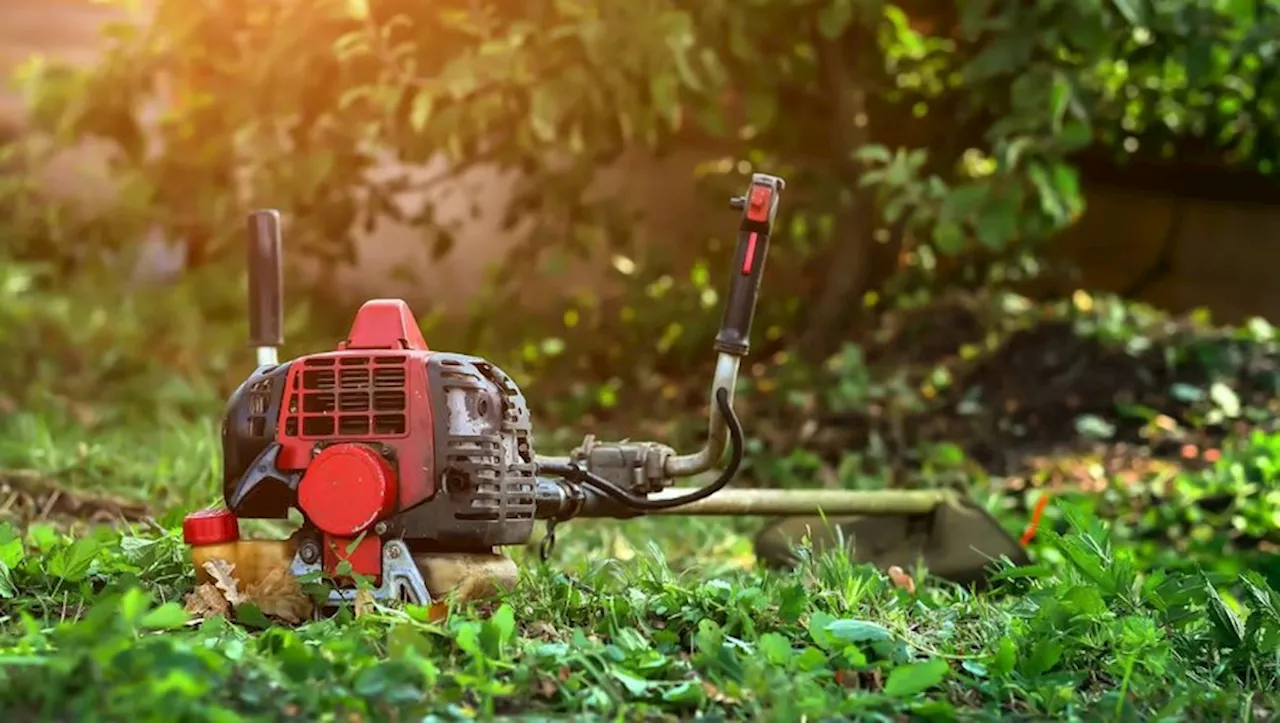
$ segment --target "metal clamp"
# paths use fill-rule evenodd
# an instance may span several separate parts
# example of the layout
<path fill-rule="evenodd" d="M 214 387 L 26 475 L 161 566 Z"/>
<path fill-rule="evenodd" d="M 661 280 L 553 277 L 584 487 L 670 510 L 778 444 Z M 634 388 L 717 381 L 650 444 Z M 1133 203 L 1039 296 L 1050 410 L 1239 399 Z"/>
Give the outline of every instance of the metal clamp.
<path fill-rule="evenodd" d="M 402 601 L 420 605 L 430 604 L 431 598 L 424 579 L 407 545 L 401 539 L 383 542 L 382 561 L 382 584 L 371 591 L 374 599 L 381 601 Z M 322 573 L 323 567 L 319 561 L 311 563 L 305 562 L 300 552 L 294 559 L 289 572 L 298 577 Z M 331 589 L 327 602 L 328 606 L 336 606 L 346 602 L 354 602 L 358 589 Z"/>
<path fill-rule="evenodd" d="M 672 481 L 666 471 L 667 460 L 675 455 L 675 450 L 667 445 L 655 442 L 641 441 L 600 442 L 592 435 L 587 435 L 579 447 L 571 452 L 570 461 L 582 465 L 594 474 L 638 495 L 650 494 L 661 490 L 670 485 Z"/>

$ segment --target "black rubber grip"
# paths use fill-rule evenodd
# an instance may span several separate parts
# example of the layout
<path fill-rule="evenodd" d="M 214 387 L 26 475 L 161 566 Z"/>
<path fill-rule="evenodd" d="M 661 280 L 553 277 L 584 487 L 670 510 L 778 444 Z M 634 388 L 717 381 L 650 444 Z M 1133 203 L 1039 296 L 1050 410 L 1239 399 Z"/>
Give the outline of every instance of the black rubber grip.
<path fill-rule="evenodd" d="M 273 210 L 260 210 L 249 214 L 247 228 L 248 235 L 249 307 L 249 333 L 251 347 L 280 347 L 283 343 L 283 284 L 281 223 L 279 211 Z"/>
<path fill-rule="evenodd" d="M 780 195 L 785 188 L 784 179 L 764 174 L 754 174 L 746 196 L 733 200 L 733 206 L 743 209 L 731 274 L 731 283 L 721 326 L 714 343 L 715 350 L 742 357 L 749 353 L 751 329 Z"/>

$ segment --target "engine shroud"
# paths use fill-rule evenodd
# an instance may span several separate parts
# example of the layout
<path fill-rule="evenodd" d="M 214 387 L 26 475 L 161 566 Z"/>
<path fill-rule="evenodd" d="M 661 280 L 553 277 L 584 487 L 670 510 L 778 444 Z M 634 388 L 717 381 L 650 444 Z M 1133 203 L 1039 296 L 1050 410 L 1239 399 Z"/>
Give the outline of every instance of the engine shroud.
<path fill-rule="evenodd" d="M 363 445 L 377 452 L 394 472 L 394 499 L 387 514 L 377 522 L 379 537 L 402 537 L 415 551 L 484 549 L 527 542 L 533 533 L 536 485 L 531 420 L 526 400 L 511 378 L 488 361 L 474 356 L 429 351 L 415 326 L 407 329 L 403 302 L 367 302 L 339 351 L 310 355 L 255 372 L 229 399 L 223 422 L 224 496 L 228 509 L 240 518 L 285 519 L 292 507 L 312 521 L 299 505 L 298 488 L 313 460 L 325 449 L 338 445 Z M 308 489 L 307 502 L 313 508 L 357 503 L 349 497 L 362 492 L 347 479 L 343 493 L 327 500 Z M 367 331 L 378 328 L 396 328 L 393 344 Z M 375 311 L 400 317 L 369 322 Z"/>

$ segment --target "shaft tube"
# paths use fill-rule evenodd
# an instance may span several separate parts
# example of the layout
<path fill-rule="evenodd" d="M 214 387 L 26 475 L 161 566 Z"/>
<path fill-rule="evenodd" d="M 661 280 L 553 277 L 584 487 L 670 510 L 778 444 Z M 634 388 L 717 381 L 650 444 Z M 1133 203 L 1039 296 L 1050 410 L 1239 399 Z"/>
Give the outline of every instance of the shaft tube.
<path fill-rule="evenodd" d="M 654 510 L 650 514 L 698 516 L 754 516 L 862 515 L 867 516 L 908 515 L 927 513 L 948 500 L 954 494 L 947 490 L 875 490 L 871 491 L 812 489 L 724 489 L 705 499 L 675 508 Z M 677 497 L 694 491 L 690 489 L 670 488 L 650 498 Z"/>
<path fill-rule="evenodd" d="M 715 516 L 754 516 L 785 517 L 818 515 L 843 516 L 884 516 L 925 514 L 953 500 L 956 495 L 952 490 L 875 490 L 871 491 L 814 489 L 724 489 L 707 498 L 674 508 L 638 510 L 596 489 L 549 478 L 540 478 L 537 483 L 536 517 L 540 519 L 605 518 L 624 519 L 644 515 Z M 697 491 L 689 488 L 670 488 L 647 498 L 653 500 L 683 497 Z"/>

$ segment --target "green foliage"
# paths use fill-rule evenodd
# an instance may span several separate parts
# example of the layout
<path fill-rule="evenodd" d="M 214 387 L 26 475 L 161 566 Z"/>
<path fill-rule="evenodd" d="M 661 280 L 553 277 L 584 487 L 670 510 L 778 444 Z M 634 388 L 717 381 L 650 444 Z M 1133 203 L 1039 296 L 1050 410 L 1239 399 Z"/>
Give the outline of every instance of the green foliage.
<path fill-rule="evenodd" d="M 1250 436 L 1225 450 L 1225 454 L 1207 470 L 1182 476 L 1175 482 L 1176 495 L 1186 502 L 1165 507 L 1156 513 L 1181 514 L 1191 536 L 1202 539 L 1214 537 L 1229 539 L 1240 537 L 1251 540 L 1272 538 L 1280 527 L 1280 449 L 1280 435 L 1256 431 Z M 1212 511 L 1204 509 L 1206 502 L 1216 502 Z"/>
<path fill-rule="evenodd" d="M 975 247 L 999 252 L 1019 243 L 1040 241 L 1069 224 L 1084 210 L 1079 177 L 1072 165 L 1073 155 L 1099 143 L 1115 157 L 1235 162 L 1268 173 L 1276 168 L 1274 50 L 1269 40 L 1280 26 L 1280 3 L 1182 0 L 1175 2 L 1028 2 L 982 0 L 957 4 L 957 27 L 946 38 L 915 33 L 900 12 L 885 11 L 892 42 L 885 47 L 901 99 L 915 99 L 917 112 L 947 124 L 971 122 L 984 126 L 980 140 L 961 131 L 969 148 L 891 148 L 870 144 L 857 152 L 872 167 L 861 182 L 881 189 L 886 221 L 902 222 L 920 238 L 916 263 L 929 270 L 937 257 L 955 257 Z"/>
<path fill-rule="evenodd" d="M 581 204 L 591 169 L 632 142 L 658 145 L 678 122 L 681 90 L 710 73 L 706 57 L 690 52 L 694 39 L 688 15 L 669 5 L 664 11 L 608 3 L 597 7 L 544 3 L 482 7 L 331 0 L 300 9 L 288 3 L 159 3 L 150 25 L 113 25 L 106 60 L 88 74 L 31 71 L 38 119 L 58 139 L 104 138 L 118 149 L 111 169 L 126 193 L 148 209 L 149 219 L 185 241 L 197 264 L 237 245 L 244 201 L 288 209 L 297 254 L 332 262 L 348 259 L 353 232 L 390 219 L 422 226 L 437 256 L 452 249 L 452 228 L 434 218 L 433 209 L 402 207 L 405 195 L 422 189 L 405 174 L 372 174 L 384 160 L 420 165 L 442 157 L 450 164 L 445 183 L 477 166 L 537 171 L 537 183 L 512 204 L 517 221 L 534 221 L 531 245 L 558 239 L 572 249 L 585 232 L 563 233 L 565 213 L 581 215 L 578 225 L 617 235 L 627 224 Z M 172 87 L 165 114 L 152 125 L 143 120 L 144 107 L 158 98 L 161 77 Z M 549 164 L 564 151 L 572 161 L 562 173 Z M 526 272 L 529 255 L 516 255 Z"/>
<path fill-rule="evenodd" d="M 649 4 L 533 2 L 438 3 L 326 0 L 301 10 L 291 3 L 161 0 L 152 18 L 109 25 L 103 61 L 78 72 L 35 58 L 19 77 L 33 107 L 30 133 L 0 159 L 19 169 L 0 184 L 0 229 L 7 259 L 35 263 L 50 285 L 104 288 L 137 261 L 138 239 L 159 237 L 184 248 L 189 272 L 209 280 L 175 305 L 149 298 L 143 306 L 201 319 L 202 334 L 242 316 L 222 293 L 207 293 L 242 263 L 237 247 L 245 207 L 272 204 L 289 214 L 290 255 L 333 266 L 350 260 L 354 235 L 392 220 L 415 227 L 436 255 L 454 253 L 458 219 L 437 218 L 421 191 L 469 192 L 465 174 L 483 167 L 522 175 L 507 215 L 526 240 L 501 259 L 466 324 L 436 328 L 432 344 L 484 354 L 564 405 L 563 416 L 610 415 L 633 398 L 684 398 L 666 389 L 706 354 L 729 248 L 724 238 L 649 239 L 624 200 L 591 193 L 601 168 L 631 151 L 651 158 L 681 147 L 706 157 L 698 179 L 665 179 L 723 199 L 754 169 L 780 173 L 792 183 L 757 325 L 760 352 L 796 345 L 810 363 L 835 351 L 848 318 L 867 306 L 913 303 L 923 288 L 981 270 L 994 282 L 1022 279 L 1044 269 L 1033 258 L 1042 241 L 1072 222 L 1083 208 L 1076 154 L 1091 149 L 1138 159 L 1187 152 L 1268 170 L 1274 162 L 1271 44 L 1280 6 L 1273 2 L 1020 2 L 1016 0 L 900 4 L 870 0 L 808 0 L 743 8 L 724 0 Z M 99 212 L 39 195 L 29 174 L 55 153 L 91 140 L 107 148 L 114 201 Z M 553 275 L 570 259 L 599 253 L 625 261 L 626 270 L 544 317 L 507 314 L 528 275 Z M 351 303 L 330 315 L 325 288 L 290 288 L 290 305 L 315 323 L 351 314 Z M 109 378 L 146 377 L 145 360 L 113 362 Z M 98 369 L 99 359 L 73 356 L 71 365 Z"/>
<path fill-rule="evenodd" d="M 1274 162 L 1271 43 L 1280 9 L 1274 2 L 1023 2 L 1008 0 L 901 5 L 873 0 L 803 0 L 742 10 L 737 3 L 669 0 L 643 6 L 612 3 L 434 3 L 328 0 L 301 10 L 289 3 L 161 1 L 150 22 L 112 24 L 104 61 L 80 73 L 33 60 L 23 76 L 35 113 L 28 162 L 88 138 L 107 142 L 119 202 L 96 226 L 74 213 L 43 219 L 30 203 L 17 223 L 48 230 L 52 243 L 22 245 L 23 253 L 66 259 L 88 239 L 98 253 L 130 247 L 152 224 L 185 248 L 191 266 L 231 258 L 245 204 L 272 204 L 290 213 L 291 252 L 334 265 L 350 259 L 353 234 L 392 219 L 419 228 L 436 255 L 454 252 L 456 225 L 414 199 L 422 180 L 406 169 L 440 161 L 448 166 L 424 184 L 443 189 L 478 167 L 520 172 L 527 178 L 509 207 L 509 220 L 529 230 L 523 245 L 501 260 L 466 340 L 487 353 L 527 359 L 526 344 L 568 338 L 583 349 L 583 372 L 615 364 L 618 355 L 587 340 L 607 329 L 623 349 L 649 349 L 646 368 L 703 347 L 710 325 L 671 327 L 669 319 L 686 307 L 701 315 L 705 290 L 678 284 L 662 296 L 671 316 L 635 315 L 636 304 L 652 303 L 654 283 L 688 274 L 654 251 L 643 254 L 645 267 L 624 279 L 622 299 L 574 299 L 563 326 L 511 343 L 512 330 L 492 313 L 507 306 L 532 268 L 552 274 L 564 258 L 601 250 L 631 256 L 645 241 L 624 204 L 589 194 L 601 166 L 631 149 L 657 155 L 678 146 L 704 149 L 709 191 L 737 191 L 744 171 L 763 169 L 789 176 L 795 190 L 773 266 L 775 279 L 827 272 L 821 297 L 764 305 L 769 338 L 794 342 L 794 321 L 809 321 L 815 338 L 838 332 L 823 312 L 855 305 L 896 269 L 927 277 L 974 258 L 1018 256 L 1076 218 L 1084 206 L 1073 154 L 1096 144 L 1122 155 L 1171 155 L 1185 138 L 1266 171 Z M 693 263 L 719 269 L 728 250 L 720 243 Z M 1022 262 L 999 273 L 1023 277 L 1039 267 Z M 560 355 L 534 353 L 541 366 Z"/>
<path fill-rule="evenodd" d="M 1219 578 L 1237 576 L 1248 571 L 1267 579 L 1271 585 L 1280 585 L 1280 566 L 1273 550 L 1280 541 L 1280 497 L 1276 489 L 1274 468 L 1280 437 L 1273 433 L 1255 432 L 1247 438 L 1229 440 L 1217 461 L 1201 469 L 1180 469 L 1170 464 L 1123 484 L 1112 484 L 1099 493 L 1075 492 L 1056 496 L 1046 516 L 1050 525 L 1073 514 L 1112 521 L 1114 538 L 1145 566 L 1183 572 L 1201 568 Z M 1052 548 L 1037 551 L 1056 559 Z"/>
<path fill-rule="evenodd" d="M 493 605 L 457 607 L 444 622 L 429 622 L 423 608 L 380 608 L 356 618 L 349 609 L 297 629 L 273 628 L 257 634 L 216 619 L 191 626 L 175 598 L 191 585 L 176 532 L 69 539 L 38 527 L 21 537 L 6 527 L 0 537 L 0 573 L 8 614 L 0 631 L 0 705 L 15 715 L 101 720 L 118 718 L 208 720 L 352 715 L 375 720 L 520 714 L 717 714 L 743 719 L 794 719 L 807 716 L 997 717 L 1008 710 L 1034 717 L 1173 719 L 1176 715 L 1233 719 L 1274 705 L 1279 672 L 1274 651 L 1280 640 L 1280 593 L 1253 574 L 1219 590 L 1194 574 L 1146 570 L 1098 524 L 1075 521 L 1076 529 L 1052 543 L 1068 562 L 1056 568 L 1005 572 L 1010 595 L 976 597 L 941 586 L 927 585 L 916 597 L 896 588 L 880 573 L 850 564 L 843 556 L 816 559 L 798 576 L 781 576 L 667 560 L 658 543 L 631 563 L 532 568 L 512 597 Z M 605 542 L 586 528 L 570 544 L 584 548 Z"/>

